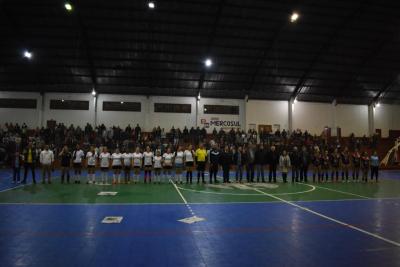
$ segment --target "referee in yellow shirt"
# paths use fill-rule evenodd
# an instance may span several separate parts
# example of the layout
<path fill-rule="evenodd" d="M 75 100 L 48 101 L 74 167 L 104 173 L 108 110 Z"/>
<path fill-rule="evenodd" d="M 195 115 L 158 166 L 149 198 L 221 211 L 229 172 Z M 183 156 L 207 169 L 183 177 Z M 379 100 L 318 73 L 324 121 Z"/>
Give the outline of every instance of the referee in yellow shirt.
<path fill-rule="evenodd" d="M 205 165 L 207 160 L 207 152 L 202 143 L 200 143 L 199 147 L 196 151 L 195 154 L 197 169 L 197 183 L 199 183 L 200 179 L 200 174 L 202 178 L 202 183 L 205 183 L 204 173 L 205 169 Z"/>

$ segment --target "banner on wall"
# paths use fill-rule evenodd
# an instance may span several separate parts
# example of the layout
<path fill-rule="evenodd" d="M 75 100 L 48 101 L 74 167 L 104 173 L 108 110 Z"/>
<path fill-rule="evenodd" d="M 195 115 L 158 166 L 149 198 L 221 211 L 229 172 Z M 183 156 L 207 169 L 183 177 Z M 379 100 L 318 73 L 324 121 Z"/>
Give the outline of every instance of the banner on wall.
<path fill-rule="evenodd" d="M 241 127 L 240 122 L 237 120 L 220 120 L 219 118 L 215 117 L 209 119 L 201 118 L 200 121 L 201 125 L 205 128 L 224 128 Z"/>

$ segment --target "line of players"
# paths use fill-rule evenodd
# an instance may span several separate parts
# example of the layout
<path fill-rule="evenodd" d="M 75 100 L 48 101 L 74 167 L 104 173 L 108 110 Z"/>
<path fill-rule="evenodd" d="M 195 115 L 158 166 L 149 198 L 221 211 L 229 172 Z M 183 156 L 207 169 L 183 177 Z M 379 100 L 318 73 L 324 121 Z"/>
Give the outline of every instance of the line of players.
<path fill-rule="evenodd" d="M 247 182 L 255 182 L 255 173 L 258 181 L 265 182 L 264 176 L 265 168 L 268 164 L 269 170 L 269 182 L 276 182 L 276 173 L 278 168 L 281 172 L 283 182 L 287 182 L 288 171 L 292 171 L 292 182 L 308 181 L 307 176 L 310 167 L 312 174 L 313 182 L 329 181 L 329 175 L 332 182 L 338 181 L 340 172 L 342 181 L 349 181 L 349 175 L 351 170 L 354 181 L 359 181 L 360 174 L 363 181 L 367 181 L 369 171 L 372 179 L 378 180 L 379 159 L 375 151 L 370 157 L 366 152 L 360 153 L 356 150 L 352 153 L 346 148 L 340 153 L 336 148 L 331 154 L 327 151 L 321 152 L 316 146 L 310 154 L 305 146 L 299 151 L 295 146 L 290 153 L 283 149 L 281 153 L 272 145 L 268 151 L 264 149 L 263 145 L 249 145 L 249 147 L 226 147 L 219 149 L 217 144 L 213 143 L 210 150 L 206 150 L 202 143 L 195 151 L 190 144 L 184 149 L 179 145 L 175 152 L 168 147 L 162 155 L 158 148 L 153 152 L 148 145 L 142 153 L 138 147 L 133 151 L 120 151 L 118 148 L 111 154 L 105 146 L 99 149 L 93 147 L 86 153 L 77 145 L 72 154 L 65 145 L 59 154 L 61 170 L 61 182 L 70 182 L 70 171 L 72 166 L 74 183 L 80 183 L 83 167 L 87 169 L 87 183 L 97 183 L 95 172 L 96 168 L 100 166 L 101 176 L 101 183 L 108 184 L 110 168 L 113 170 L 112 183 L 124 183 L 139 182 L 142 170 L 144 169 L 144 183 L 153 181 L 157 183 L 174 178 L 175 182 L 182 183 L 182 174 L 186 171 L 186 183 L 192 183 L 193 171 L 196 166 L 197 173 L 197 182 L 205 182 L 204 178 L 206 162 L 209 166 L 209 182 L 218 182 L 217 173 L 222 166 L 223 182 L 230 182 L 229 175 L 232 166 L 236 175 L 236 182 L 242 182 L 243 174 L 245 169 Z M 40 153 L 39 162 L 42 168 L 42 183 L 46 182 L 51 183 L 51 175 L 54 165 L 54 154 L 46 145 Z M 32 146 L 28 145 L 21 157 L 25 171 L 23 183 L 26 183 L 26 172 L 31 168 L 33 182 L 36 183 L 34 172 L 36 159 Z M 16 181 L 14 173 L 14 183 Z"/>
<path fill-rule="evenodd" d="M 99 154 L 93 146 L 86 154 L 78 147 L 71 153 L 66 145 L 59 154 L 61 166 L 61 183 L 64 183 L 66 176 L 66 182 L 70 182 L 70 172 L 71 161 L 74 171 L 74 176 L 73 178 L 75 183 L 80 183 L 81 171 L 84 165 L 87 169 L 87 179 L 86 183 L 99 183 L 96 179 L 95 171 L 98 165 L 101 172 L 101 184 L 108 184 L 109 174 L 109 170 L 113 169 L 112 184 L 129 183 L 138 183 L 140 180 L 141 172 L 144 168 L 144 183 L 148 183 L 152 182 L 152 175 L 154 183 L 160 183 L 163 181 L 169 181 L 173 176 L 173 172 L 175 182 L 182 183 L 182 174 L 185 168 L 188 181 L 192 182 L 192 173 L 194 166 L 195 155 L 201 154 L 200 148 L 195 152 L 190 144 L 186 150 L 179 146 L 176 152 L 172 152 L 170 147 L 161 155 L 161 150 L 152 151 L 148 145 L 142 153 L 138 146 L 134 152 L 125 151 L 121 152 L 118 148 L 112 153 L 108 151 L 107 147 L 103 147 Z M 133 177 L 131 175 L 133 169 Z"/>

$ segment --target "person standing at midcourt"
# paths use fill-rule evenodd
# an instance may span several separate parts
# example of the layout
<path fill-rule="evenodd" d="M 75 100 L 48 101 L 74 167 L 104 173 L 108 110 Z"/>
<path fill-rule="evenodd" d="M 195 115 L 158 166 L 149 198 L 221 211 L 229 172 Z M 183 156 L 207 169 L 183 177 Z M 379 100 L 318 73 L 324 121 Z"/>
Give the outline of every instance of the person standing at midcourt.
<path fill-rule="evenodd" d="M 166 153 L 163 154 L 162 159 L 164 171 L 164 180 L 168 181 L 171 179 L 173 163 L 174 161 L 174 153 L 172 153 L 171 148 L 168 147 Z"/>
<path fill-rule="evenodd" d="M 121 182 L 121 178 L 122 160 L 122 155 L 119 150 L 120 149 L 116 148 L 114 153 L 111 155 L 112 163 L 112 168 L 114 172 L 113 175 L 113 184 L 120 184 Z"/>
<path fill-rule="evenodd" d="M 74 177 L 74 183 L 76 183 L 80 184 L 81 173 L 82 167 L 82 161 L 84 157 L 84 153 L 83 150 L 81 150 L 79 145 L 76 145 L 76 149 L 77 150 L 73 151 L 73 159 Z"/>
<path fill-rule="evenodd" d="M 96 163 L 98 156 L 98 155 L 93 146 L 91 146 L 90 151 L 87 152 L 86 156 L 87 174 L 87 184 L 91 183 L 94 184 L 96 183 L 95 173 L 96 167 Z"/>
<path fill-rule="evenodd" d="M 45 184 L 46 179 L 46 175 L 47 173 L 48 180 L 48 184 L 51 184 L 51 179 L 52 165 L 54 161 L 54 155 L 52 151 L 50 150 L 48 145 L 45 145 L 44 149 L 40 154 L 40 162 L 42 166 L 42 183 Z"/>
<path fill-rule="evenodd" d="M 232 153 L 229 151 L 229 147 L 225 145 L 224 150 L 221 154 L 220 159 L 220 163 L 222 167 L 223 173 L 223 182 L 226 183 L 230 183 L 229 175 L 230 173 L 230 167 L 232 163 L 233 157 Z"/>
<path fill-rule="evenodd" d="M 37 161 L 37 157 L 36 150 L 33 148 L 32 143 L 33 142 L 29 142 L 28 145 L 28 147 L 24 150 L 23 154 L 24 164 L 24 178 L 22 182 L 24 184 L 26 184 L 27 176 L 29 168 L 30 169 L 32 174 L 32 180 L 34 184 L 36 184 L 35 173 L 35 169 Z"/>
<path fill-rule="evenodd" d="M 303 146 L 300 155 L 300 182 L 308 182 L 308 170 L 310 163 L 311 159 L 310 155 L 305 146 Z"/>
<path fill-rule="evenodd" d="M 371 174 L 371 179 L 372 181 L 375 175 L 375 179 L 377 183 L 378 182 L 378 178 L 379 170 L 380 161 L 378 155 L 377 156 L 377 151 L 374 151 L 370 158 Z"/>
<path fill-rule="evenodd" d="M 362 154 L 361 159 L 362 176 L 362 180 L 363 182 L 367 182 L 368 180 L 368 174 L 370 167 L 370 159 L 367 152 L 364 151 Z"/>
<path fill-rule="evenodd" d="M 181 183 L 182 185 L 182 174 L 183 170 L 184 154 L 183 150 L 181 146 L 179 146 L 174 156 L 175 156 L 174 165 L 175 163 L 175 183 Z"/>
<path fill-rule="evenodd" d="M 108 184 L 108 175 L 110 163 L 111 156 L 107 149 L 107 147 L 104 147 L 99 157 L 100 161 L 101 175 L 102 184 Z"/>
<path fill-rule="evenodd" d="M 217 175 L 219 167 L 220 161 L 221 153 L 216 143 L 213 143 L 212 148 L 209 153 L 209 164 L 210 162 L 209 171 L 209 183 L 212 184 L 213 178 L 214 176 L 214 182 L 217 183 Z"/>
<path fill-rule="evenodd" d="M 152 170 L 154 153 L 150 150 L 150 146 L 148 146 L 147 145 L 146 150 L 143 154 L 144 164 L 144 183 L 148 182 L 151 183 Z"/>
<path fill-rule="evenodd" d="M 69 151 L 68 146 L 64 146 L 62 150 L 59 154 L 59 157 L 61 157 L 61 183 L 64 183 L 65 177 L 66 175 L 67 177 L 67 183 L 70 183 L 70 169 L 72 156 L 70 152 Z"/>
<path fill-rule="evenodd" d="M 275 146 L 271 146 L 268 159 L 269 169 L 269 183 L 273 182 L 276 183 L 276 175 L 277 167 L 279 163 L 279 155 L 277 151 Z"/>
<path fill-rule="evenodd" d="M 282 154 L 279 159 L 279 164 L 282 174 L 282 178 L 284 183 L 288 182 L 287 181 L 287 175 L 289 171 L 291 164 L 290 158 L 286 151 L 287 150 L 283 150 Z"/>
<path fill-rule="evenodd" d="M 192 145 L 189 145 L 185 151 L 184 152 L 184 160 L 186 171 L 186 184 L 190 183 L 191 185 L 192 183 L 193 174 L 194 162 L 194 157 L 195 153 L 193 150 Z"/>
<path fill-rule="evenodd" d="M 140 151 L 140 147 L 136 147 L 136 149 L 134 153 L 132 154 L 133 164 L 134 174 L 134 178 L 133 176 L 134 183 L 139 183 L 141 170 L 142 164 L 143 155 Z"/>
<path fill-rule="evenodd" d="M 205 183 L 204 173 L 205 169 L 205 166 L 207 158 L 207 152 L 205 149 L 203 144 L 201 143 L 196 151 L 195 155 L 196 159 L 197 169 L 197 183 L 201 182 L 200 181 L 200 175 L 202 179 L 202 183 Z"/>
<path fill-rule="evenodd" d="M 129 184 L 130 182 L 130 177 L 132 161 L 132 153 L 129 153 L 129 149 L 127 147 L 122 155 L 122 160 L 124 168 L 124 182 L 125 184 Z"/>

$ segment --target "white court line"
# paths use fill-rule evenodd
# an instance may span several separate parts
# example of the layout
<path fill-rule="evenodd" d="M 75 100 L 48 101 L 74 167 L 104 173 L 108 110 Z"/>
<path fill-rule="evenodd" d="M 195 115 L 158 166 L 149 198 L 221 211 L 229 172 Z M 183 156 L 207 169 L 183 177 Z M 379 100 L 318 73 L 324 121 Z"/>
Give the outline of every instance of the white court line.
<path fill-rule="evenodd" d="M 175 189 L 177 191 L 184 203 L 188 209 L 192 216 L 195 216 L 195 214 L 192 209 L 188 203 L 186 199 L 182 194 L 179 189 L 174 182 L 170 179 L 169 178 L 170 184 L 171 182 Z"/>
<path fill-rule="evenodd" d="M 94 206 L 99 205 L 97 206 L 105 205 L 103 206 L 111 205 L 109 206 L 116 205 L 134 206 L 149 205 L 187 205 L 181 202 L 177 203 L 176 202 L 164 203 L 144 203 L 146 202 L 140 203 L 49 203 L 44 203 L 36 202 L 29 203 L 23 202 L 17 203 L 19 202 L 0 202 L 0 206 L 3 205 L 47 205 L 49 206 L 56 205 L 60 206 L 65 205 L 69 205 L 74 206 L 72 205 L 80 206 L 78 205 L 87 206 Z M 295 203 L 302 203 L 325 202 L 341 202 L 364 201 L 375 201 L 396 200 L 400 200 L 400 197 L 388 197 L 384 198 L 380 198 L 358 199 L 346 199 L 324 200 L 306 200 L 292 201 Z M 282 202 L 276 201 L 237 201 L 233 202 L 193 202 L 189 205 L 219 205 L 240 204 L 279 204 Z M 255 195 L 260 195 L 258 194 L 252 194 Z"/>
<path fill-rule="evenodd" d="M 238 193 L 222 192 L 218 192 L 202 190 L 197 190 L 188 188 L 180 187 L 176 187 L 182 190 L 191 192 L 209 194 L 224 195 L 243 196 L 259 196 L 263 194 L 245 193 Z M 312 188 L 311 189 L 303 191 L 294 192 L 284 193 L 275 193 L 271 195 L 292 195 L 308 193 L 313 191 L 317 188 L 315 186 L 307 184 L 303 184 L 306 185 Z M 251 189 L 255 187 L 249 186 L 249 189 L 244 189 L 247 190 L 253 190 Z"/>
<path fill-rule="evenodd" d="M 344 191 L 333 189 L 325 187 L 313 185 L 317 188 L 324 189 L 330 191 L 336 192 L 338 193 L 350 195 L 359 197 L 367 199 L 371 199 L 368 197 L 357 194 L 352 193 Z M 304 185 L 305 183 L 298 182 L 296 183 L 302 184 Z"/>
<path fill-rule="evenodd" d="M 367 231 L 350 224 L 344 222 L 325 215 L 294 203 L 281 198 L 264 192 L 260 190 L 255 188 L 254 191 L 261 193 L 275 199 L 283 202 L 287 204 L 298 208 L 302 210 L 310 213 L 325 219 L 336 223 L 349 228 L 365 234 L 370 236 L 381 240 L 396 246 L 400 248 L 400 243 L 386 238 L 376 234 Z"/>

